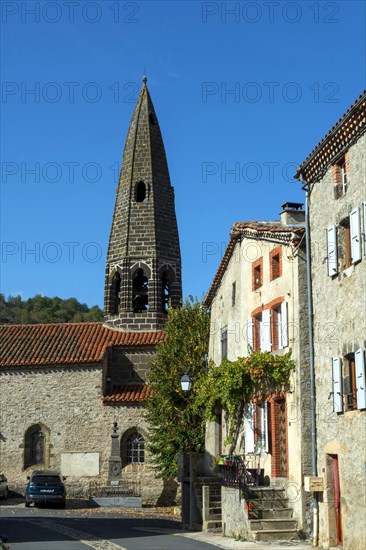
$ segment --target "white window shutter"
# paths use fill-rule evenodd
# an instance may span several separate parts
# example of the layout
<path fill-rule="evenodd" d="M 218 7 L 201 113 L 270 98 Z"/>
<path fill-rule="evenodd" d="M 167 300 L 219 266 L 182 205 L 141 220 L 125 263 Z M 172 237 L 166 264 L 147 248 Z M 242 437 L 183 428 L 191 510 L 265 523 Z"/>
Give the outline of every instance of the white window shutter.
<path fill-rule="evenodd" d="M 269 402 L 265 401 L 261 408 L 261 416 L 262 414 L 261 420 L 262 434 L 262 450 L 266 450 L 267 452 L 269 451 L 268 430 L 268 403 Z"/>
<path fill-rule="evenodd" d="M 333 387 L 333 412 L 343 412 L 343 399 L 342 376 L 342 363 L 339 357 L 333 357 L 332 360 Z"/>
<path fill-rule="evenodd" d="M 364 248 L 364 253 L 366 256 L 366 202 L 363 202 L 363 230 Z"/>
<path fill-rule="evenodd" d="M 351 255 L 352 263 L 355 263 L 361 260 L 362 255 L 361 248 L 361 238 L 360 215 L 360 211 L 358 207 L 352 210 L 349 217 L 350 219 L 350 229 L 351 251 Z"/>
<path fill-rule="evenodd" d="M 245 448 L 245 453 L 254 453 L 255 449 L 254 436 L 254 408 L 253 403 L 246 403 L 244 410 L 244 426 Z"/>
<path fill-rule="evenodd" d="M 263 310 L 262 314 L 261 333 L 261 351 L 271 351 L 271 336 L 270 315 L 270 311 L 268 308 L 267 310 Z"/>
<path fill-rule="evenodd" d="M 252 318 L 251 318 L 247 320 L 246 327 L 246 337 L 248 345 L 250 345 L 253 349 L 254 341 L 253 335 L 254 327 L 254 323 Z"/>
<path fill-rule="evenodd" d="M 356 386 L 357 404 L 357 408 L 362 409 L 366 409 L 366 383 L 365 368 L 364 349 L 358 349 L 355 353 L 355 364 Z"/>
<path fill-rule="evenodd" d="M 281 304 L 280 317 L 280 329 L 279 336 L 280 344 L 281 348 L 284 348 L 288 346 L 288 325 L 287 306 L 287 302 L 282 302 Z"/>
<path fill-rule="evenodd" d="M 327 255 L 328 275 L 330 277 L 338 273 L 338 263 L 337 240 L 337 231 L 336 226 L 332 226 L 327 229 Z"/>

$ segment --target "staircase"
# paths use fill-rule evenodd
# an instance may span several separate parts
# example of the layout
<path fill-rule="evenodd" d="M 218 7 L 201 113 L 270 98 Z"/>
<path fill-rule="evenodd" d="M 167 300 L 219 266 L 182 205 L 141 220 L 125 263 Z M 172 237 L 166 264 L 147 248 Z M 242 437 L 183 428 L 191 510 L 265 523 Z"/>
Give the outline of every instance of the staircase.
<path fill-rule="evenodd" d="M 297 520 L 292 517 L 292 510 L 288 505 L 288 500 L 283 487 L 248 487 L 246 496 L 245 496 L 248 513 L 249 525 L 248 539 L 253 541 L 298 540 Z"/>
<path fill-rule="evenodd" d="M 221 480 L 215 477 L 199 477 L 194 481 L 196 499 L 198 507 L 202 510 L 202 531 L 214 531 L 221 532 L 222 528 L 221 501 Z"/>

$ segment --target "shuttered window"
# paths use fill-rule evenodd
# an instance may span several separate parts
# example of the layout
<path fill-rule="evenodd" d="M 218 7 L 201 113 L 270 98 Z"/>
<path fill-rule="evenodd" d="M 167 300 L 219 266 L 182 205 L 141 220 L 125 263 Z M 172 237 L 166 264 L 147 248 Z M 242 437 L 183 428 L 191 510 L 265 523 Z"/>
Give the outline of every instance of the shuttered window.
<path fill-rule="evenodd" d="M 254 323 L 252 318 L 251 318 L 247 320 L 246 327 L 246 338 L 248 345 L 254 348 L 254 336 L 253 332 L 254 328 Z"/>
<path fill-rule="evenodd" d="M 287 302 L 282 302 L 281 305 L 281 329 L 280 336 L 281 336 L 280 340 L 281 348 L 284 348 L 288 346 L 288 330 L 287 309 Z"/>
<path fill-rule="evenodd" d="M 333 357 L 332 360 L 333 389 L 333 411 L 338 413 L 343 411 L 343 396 L 342 373 L 342 364 L 341 359 L 337 357 Z"/>
<path fill-rule="evenodd" d="M 247 403 L 244 408 L 244 427 L 245 449 L 245 453 L 253 453 L 255 449 L 254 428 L 254 408 L 253 403 Z"/>
<path fill-rule="evenodd" d="M 350 233 L 351 255 L 351 260 L 353 264 L 361 260 L 361 237 L 360 216 L 360 212 L 359 208 L 356 208 L 351 211 L 350 216 Z"/>
<path fill-rule="evenodd" d="M 355 371 L 356 385 L 357 407 L 359 409 L 366 409 L 366 383 L 365 368 L 365 364 L 364 349 L 359 349 L 354 353 L 355 361 Z"/>
<path fill-rule="evenodd" d="M 327 258 L 328 272 L 328 276 L 333 276 L 338 273 L 338 265 L 337 242 L 337 231 L 336 226 L 332 226 L 327 228 Z"/>
<path fill-rule="evenodd" d="M 271 351 L 271 333 L 270 318 L 271 318 L 270 314 L 270 310 L 267 309 L 262 312 L 261 333 L 261 351 Z"/>

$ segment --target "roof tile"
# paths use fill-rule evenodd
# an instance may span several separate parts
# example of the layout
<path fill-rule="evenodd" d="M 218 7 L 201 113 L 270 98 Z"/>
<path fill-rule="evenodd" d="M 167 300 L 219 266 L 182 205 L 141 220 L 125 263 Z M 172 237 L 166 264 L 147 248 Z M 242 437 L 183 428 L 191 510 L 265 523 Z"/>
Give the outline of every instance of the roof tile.
<path fill-rule="evenodd" d="M 6 324 L 0 325 L 0 367 L 35 366 L 47 365 L 47 366 L 92 364 L 101 362 L 105 351 L 108 345 L 128 347 L 141 345 L 154 346 L 164 338 L 164 332 L 124 332 L 106 327 L 101 323 L 95 322 L 93 323 L 72 323 L 21 325 Z"/>
<path fill-rule="evenodd" d="M 124 402 L 140 402 L 144 400 L 152 394 L 151 388 L 145 384 L 127 384 L 120 386 L 113 386 L 109 391 L 103 398 L 103 404 L 110 404 Z"/>

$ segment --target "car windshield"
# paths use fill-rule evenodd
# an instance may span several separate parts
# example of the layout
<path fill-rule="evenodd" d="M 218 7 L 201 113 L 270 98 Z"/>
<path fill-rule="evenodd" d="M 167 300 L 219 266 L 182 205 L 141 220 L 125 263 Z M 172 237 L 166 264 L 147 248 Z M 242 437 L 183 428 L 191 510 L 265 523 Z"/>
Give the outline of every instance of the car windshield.
<path fill-rule="evenodd" d="M 59 476 L 36 476 L 32 477 L 31 481 L 35 483 L 52 483 L 59 482 L 61 481 Z"/>

